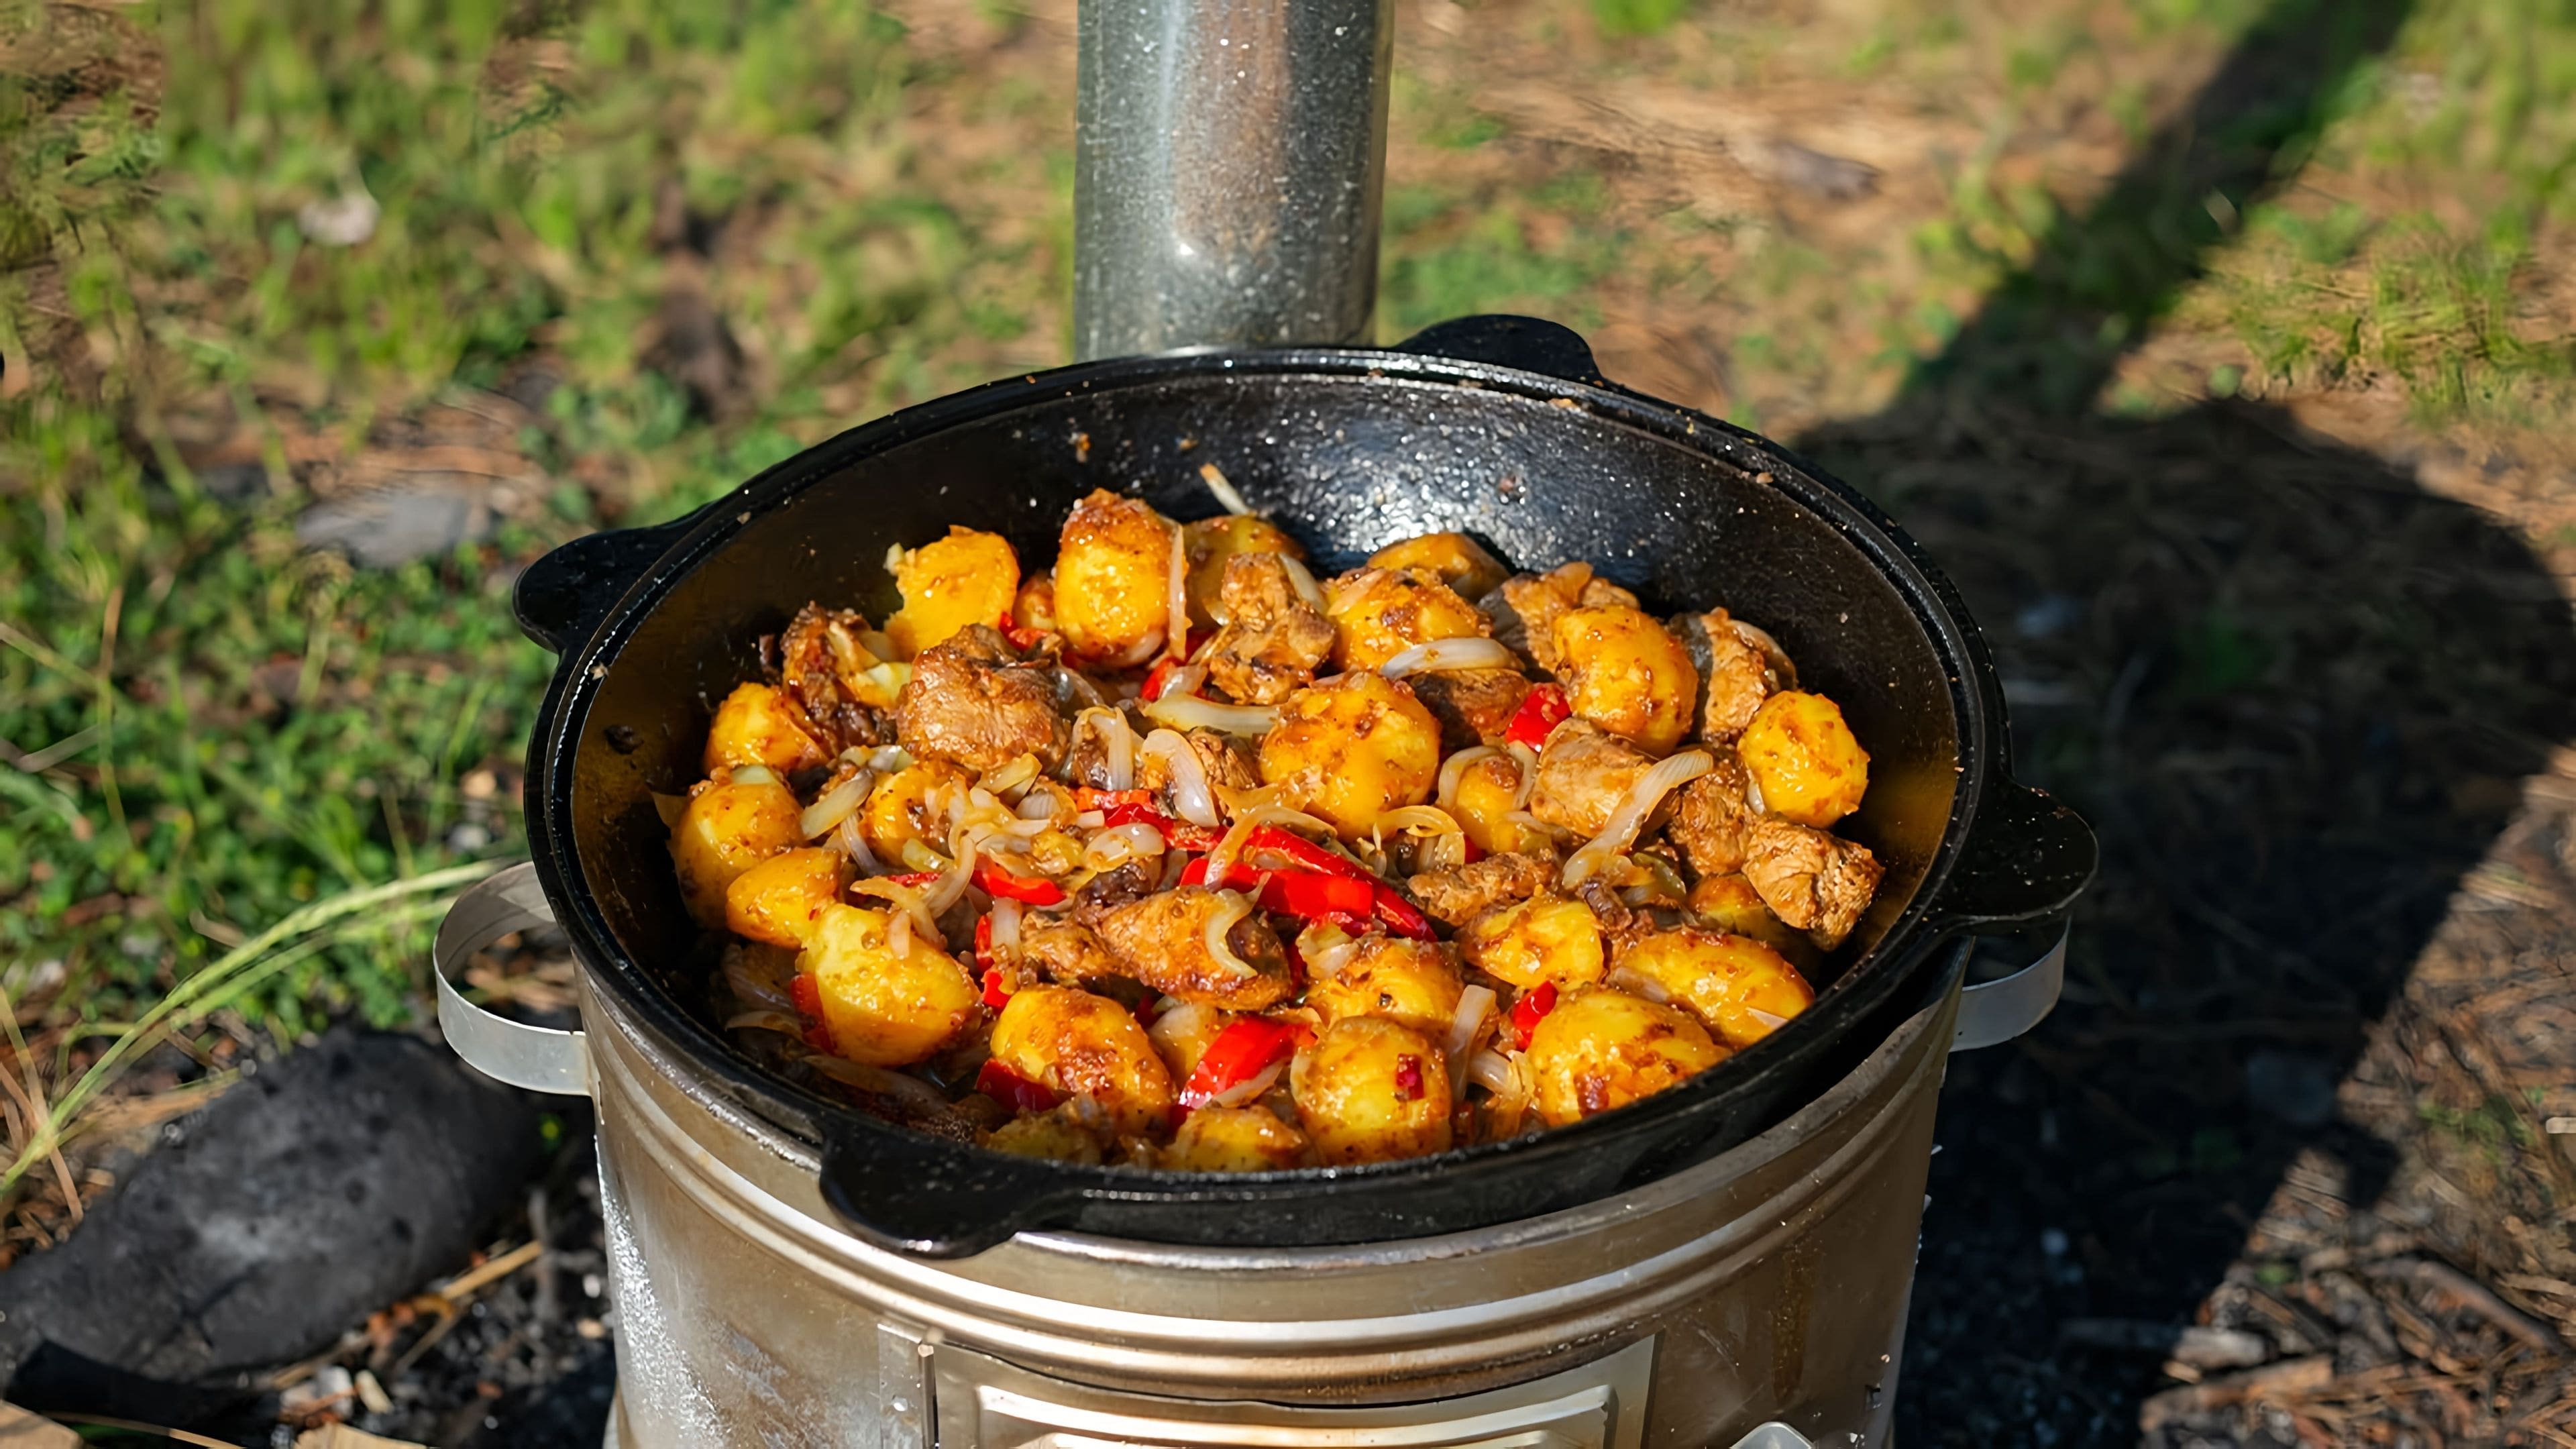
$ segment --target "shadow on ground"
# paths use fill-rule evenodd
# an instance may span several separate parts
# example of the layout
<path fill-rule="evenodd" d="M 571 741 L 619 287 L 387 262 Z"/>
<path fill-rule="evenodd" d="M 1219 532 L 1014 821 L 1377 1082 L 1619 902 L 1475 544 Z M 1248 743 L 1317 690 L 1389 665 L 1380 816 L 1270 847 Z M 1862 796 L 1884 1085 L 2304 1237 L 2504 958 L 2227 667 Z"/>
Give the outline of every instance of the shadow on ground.
<path fill-rule="evenodd" d="M 2022 778 L 2063 793 L 2096 824 L 2104 849 L 2102 877 L 2081 908 L 2065 1005 L 2030 1039 L 1956 1061 L 1947 1085 L 1898 1423 L 1902 1443 L 2135 1442 L 2157 1357 L 2096 1357 L 2061 1346 L 2061 1321 L 2084 1315 L 2185 1323 L 2241 1256 L 2249 1230 L 2294 1160 L 2313 1153 L 2365 1219 L 2396 1165 L 2396 1147 L 2337 1118 L 2336 1093 L 2466 874 L 2509 821 L 2525 777 L 2576 731 L 2576 630 L 2551 574 L 2507 528 L 2374 457 L 2314 439 L 2274 409 L 2226 403 L 2147 422 L 2083 414 L 2120 351 L 2201 268 L 2221 192 L 2240 210 L 2293 164 L 2355 63 L 2385 46 L 2406 6 L 2283 4 L 2083 221 L 2068 224 L 1887 414 L 1799 440 L 1817 462 L 1872 491 L 1945 564 L 1993 640 L 2012 703 Z"/>

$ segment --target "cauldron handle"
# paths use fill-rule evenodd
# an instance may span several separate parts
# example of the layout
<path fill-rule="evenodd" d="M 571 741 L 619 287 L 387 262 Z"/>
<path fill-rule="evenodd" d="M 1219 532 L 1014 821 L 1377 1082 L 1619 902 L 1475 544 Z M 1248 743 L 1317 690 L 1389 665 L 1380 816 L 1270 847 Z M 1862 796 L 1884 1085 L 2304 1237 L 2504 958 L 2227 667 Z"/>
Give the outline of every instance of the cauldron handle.
<path fill-rule="evenodd" d="M 912 1257 L 951 1259 L 982 1253 L 1020 1232 L 1071 1226 L 1081 1210 L 1083 1190 L 1065 1183 L 1066 1172 L 1043 1160 L 973 1149 L 902 1126 L 846 1117 L 827 1122 L 818 1179 L 823 1200 L 855 1235 L 876 1246 Z"/>
<path fill-rule="evenodd" d="M 1553 321 L 1511 314 L 1480 314 L 1448 320 L 1421 330 L 1403 342 L 1395 350 L 1455 360 L 1508 367 L 1593 386 L 1606 385 L 1587 342 L 1575 331 Z"/>
<path fill-rule="evenodd" d="M 620 597 L 700 520 L 704 509 L 658 525 L 602 531 L 575 538 L 541 556 L 521 573 L 513 591 L 513 610 L 524 634 L 558 656 L 569 653 L 586 641 Z"/>
<path fill-rule="evenodd" d="M 484 879 L 458 898 L 443 918 L 433 944 L 433 965 L 437 983 L 441 1029 L 450 1047 L 466 1064 L 507 1085 L 557 1094 L 590 1095 L 587 1043 L 584 1032 L 535 1027 L 503 1017 L 465 1000 L 453 980 L 470 956 L 505 935 L 555 922 L 532 863 L 520 862 Z"/>
<path fill-rule="evenodd" d="M 2099 844 L 2086 821 L 2047 793 L 1998 774 L 1992 798 L 1982 801 L 1958 865 L 1940 890 L 1938 920 L 1926 934 L 1937 938 L 1958 932 L 2049 943 L 2037 958 L 2008 976 L 1967 986 L 1963 994 L 1951 1050 L 1967 1050 L 2007 1041 L 2031 1029 L 2051 1011 L 2061 992 L 2068 931 L 2067 911 L 2096 873 Z"/>

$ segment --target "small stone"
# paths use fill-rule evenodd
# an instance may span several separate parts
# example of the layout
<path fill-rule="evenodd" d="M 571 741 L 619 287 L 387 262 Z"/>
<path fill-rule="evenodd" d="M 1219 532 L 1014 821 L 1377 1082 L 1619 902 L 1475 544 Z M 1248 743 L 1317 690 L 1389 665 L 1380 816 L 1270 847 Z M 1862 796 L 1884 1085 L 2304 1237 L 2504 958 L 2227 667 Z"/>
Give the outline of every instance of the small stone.
<path fill-rule="evenodd" d="M 306 510 L 295 525 L 298 541 L 311 548 L 339 548 L 361 565 L 383 569 L 448 552 L 462 543 L 479 541 L 490 534 L 496 520 L 479 483 L 449 474 L 419 475 L 403 484 L 323 501 Z"/>
<path fill-rule="evenodd" d="M 359 245 L 371 237 L 381 216 L 380 203 L 362 189 L 335 197 L 309 202 L 299 209 L 297 218 L 299 230 L 309 239 L 320 245 L 345 248 Z"/>

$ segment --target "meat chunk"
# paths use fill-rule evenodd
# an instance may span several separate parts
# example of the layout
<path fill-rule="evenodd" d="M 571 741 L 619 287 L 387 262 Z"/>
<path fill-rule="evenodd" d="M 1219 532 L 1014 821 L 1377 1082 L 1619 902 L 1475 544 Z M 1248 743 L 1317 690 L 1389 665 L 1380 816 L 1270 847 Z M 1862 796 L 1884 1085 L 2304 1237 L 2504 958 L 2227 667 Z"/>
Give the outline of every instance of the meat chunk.
<path fill-rule="evenodd" d="M 1145 898 L 1153 892 L 1160 879 L 1161 862 L 1131 861 L 1095 876 L 1076 893 L 1070 911 L 1073 919 L 1096 930 L 1105 917 L 1122 907 Z"/>
<path fill-rule="evenodd" d="M 1260 786 L 1257 762 L 1248 744 L 1216 731 L 1202 728 L 1190 730 L 1183 737 L 1195 754 L 1214 792 L 1249 790 Z M 1134 787 L 1161 793 L 1169 789 L 1171 773 L 1168 764 L 1159 756 L 1140 753 L 1134 762 Z M 1224 814 L 1224 796 L 1219 792 L 1215 802 L 1220 813 Z"/>
<path fill-rule="evenodd" d="M 1764 700 L 1772 694 L 1798 685 L 1794 666 L 1769 633 L 1732 617 L 1721 607 L 1702 614 L 1683 614 L 1672 621 L 1673 632 L 1683 641 L 1701 677 L 1697 719 L 1699 737 L 1712 744 L 1727 745 L 1738 739 Z"/>
<path fill-rule="evenodd" d="M 1869 904 L 1885 871 L 1866 846 L 1768 815 L 1753 822 L 1746 833 L 1744 875 L 1771 910 L 1786 924 L 1805 931 L 1827 950 L 1840 946 Z"/>
<path fill-rule="evenodd" d="M 1492 635 L 1543 670 L 1553 673 L 1560 665 L 1553 635 L 1556 618 L 1576 607 L 1637 606 L 1637 597 L 1630 591 L 1595 577 L 1590 563 L 1571 562 L 1542 575 L 1516 575 L 1479 602 L 1479 608 L 1492 619 Z"/>
<path fill-rule="evenodd" d="M 863 640 L 872 632 L 865 617 L 852 610 L 827 610 L 811 602 L 801 609 L 778 639 L 778 661 L 782 688 L 828 755 L 853 746 L 873 748 L 893 741 L 885 711 L 896 702 L 887 685 L 890 673 L 870 674 L 882 662 Z"/>
<path fill-rule="evenodd" d="M 1032 913 L 1023 915 L 1019 947 L 1022 959 L 1038 973 L 1059 984 L 1080 985 L 1123 974 L 1123 967 L 1090 929 L 1074 922 Z"/>
<path fill-rule="evenodd" d="M 1452 927 L 1461 925 L 1484 910 L 1508 902 L 1527 899 L 1547 889 L 1557 877 L 1558 865 L 1552 857 L 1533 853 L 1496 854 L 1463 866 L 1415 874 L 1407 883 L 1411 895 L 1427 914 Z"/>
<path fill-rule="evenodd" d="M 1547 738 L 1540 755 L 1528 809 L 1539 819 L 1587 838 L 1599 834 L 1619 803 L 1655 763 L 1649 755 L 1587 720 L 1576 718 L 1560 723 Z"/>
<path fill-rule="evenodd" d="M 1043 664 L 1018 664 L 998 630 L 978 623 L 960 630 L 950 640 L 922 654 L 896 702 L 897 738 L 916 754 L 948 758 L 980 771 L 997 768 L 1022 754 L 1033 754 L 1045 768 L 1064 758 L 1070 729 L 1059 709 L 1053 669 Z"/>
<path fill-rule="evenodd" d="M 1337 635 L 1331 622 L 1303 601 L 1292 582 L 1285 561 L 1276 553 L 1241 553 L 1227 559 L 1218 598 L 1227 621 L 1214 640 L 1207 661 L 1210 680 L 1235 701 L 1252 704 L 1275 704 L 1313 680 L 1316 670 L 1330 654 Z"/>
<path fill-rule="evenodd" d="M 1293 988 L 1285 953 L 1274 931 L 1257 911 L 1244 913 L 1225 934 L 1226 949 L 1251 970 L 1249 974 L 1210 954 L 1205 936 L 1214 916 L 1240 903 L 1228 900 L 1228 893 L 1201 886 L 1184 886 L 1123 905 L 1100 916 L 1096 928 L 1101 940 L 1120 963 L 1121 973 L 1156 990 L 1185 1001 L 1236 1011 L 1259 1011 L 1283 1001 Z"/>
<path fill-rule="evenodd" d="M 1702 877 L 1727 876 L 1743 869 L 1746 831 L 1757 815 L 1747 799 L 1749 775 L 1742 763 L 1731 754 L 1719 754 L 1712 770 L 1683 786 L 1675 816 L 1668 827 L 1668 836 L 1682 849 L 1695 873 Z"/>
<path fill-rule="evenodd" d="M 1444 754 L 1479 745 L 1498 746 L 1532 685 L 1525 675 L 1510 669 L 1486 669 L 1414 674 L 1408 678 L 1418 699 L 1440 724 Z"/>

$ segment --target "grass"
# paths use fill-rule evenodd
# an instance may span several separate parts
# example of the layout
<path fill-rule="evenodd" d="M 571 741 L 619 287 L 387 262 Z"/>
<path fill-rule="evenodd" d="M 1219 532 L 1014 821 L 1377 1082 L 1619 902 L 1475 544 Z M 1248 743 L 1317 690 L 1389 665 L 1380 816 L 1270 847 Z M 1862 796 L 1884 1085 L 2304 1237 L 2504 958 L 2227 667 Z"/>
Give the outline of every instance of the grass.
<path fill-rule="evenodd" d="M 520 844 L 515 765 L 550 659 L 515 636 L 503 602 L 512 573 L 547 546 L 600 523 L 664 517 L 865 416 L 1059 358 L 1069 276 L 1069 104 L 1061 22 L 987 6 L 917 7 L 926 31 L 852 0 L 459 0 L 220 0 L 108 8 L 0 0 L 0 760 L 0 982 L 30 1024 L 70 1025 L 63 1061 L 89 1062 L 260 933 L 325 901 L 510 855 Z M 1865 23 L 1743 32 L 1735 9 L 1662 0 L 1531 0 L 1475 7 L 1468 36 L 1529 42 L 1543 75 L 1720 95 L 1843 83 L 1958 124 L 1969 143 L 1934 148 L 1863 231 L 1668 190 L 1648 165 L 1534 134 L 1469 71 L 1430 77 L 1437 50 L 1409 7 L 1397 96 L 1398 160 L 1388 196 L 1382 336 L 1475 310 L 1537 311 L 1585 327 L 1694 324 L 1727 365 L 1712 406 L 1775 425 L 1876 408 L 1982 323 L 2008 278 L 2101 318 L 2068 355 L 2106 359 L 2150 332 L 2180 349 L 2180 371 L 2130 370 L 2053 398 L 2062 407 L 2392 388 L 2418 428 L 2564 425 L 2576 363 L 2563 291 L 2576 163 L 2576 0 L 2432 0 L 2325 95 L 2242 119 L 2274 157 L 2266 186 L 2197 209 L 2198 268 L 2178 289 L 2154 238 L 2099 221 L 2083 178 L 2044 163 L 2060 133 L 2141 145 L 2227 45 L 2278 12 L 2249 0 L 2056 0 L 2010 7 L 1886 0 Z M 342 491 L 430 410 L 502 392 L 527 404 L 489 449 L 530 477 L 490 536 L 392 570 L 359 569 L 296 543 L 297 514 Z M 395 914 L 342 923 L 224 990 L 229 1019 L 291 1039 L 329 1018 L 419 1019 L 426 920 Z M 724 319 L 737 355 L 710 395 L 668 352 L 669 308 L 694 295 Z M 323 245 L 298 215 L 364 197 L 380 210 L 362 245 Z M 2255 648 L 2216 613 L 2189 636 L 2214 682 Z"/>

